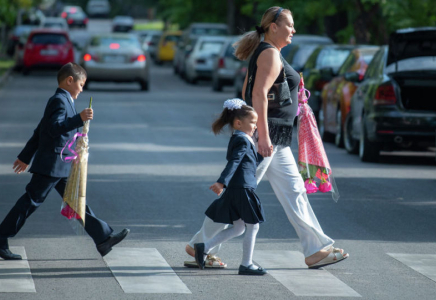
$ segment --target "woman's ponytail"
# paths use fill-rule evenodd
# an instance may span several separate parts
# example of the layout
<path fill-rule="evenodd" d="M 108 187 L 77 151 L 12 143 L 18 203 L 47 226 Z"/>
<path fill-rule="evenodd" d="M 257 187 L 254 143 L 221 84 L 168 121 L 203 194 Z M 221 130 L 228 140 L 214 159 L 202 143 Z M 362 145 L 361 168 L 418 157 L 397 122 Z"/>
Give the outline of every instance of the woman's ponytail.
<path fill-rule="evenodd" d="M 232 45 L 236 48 L 235 52 L 235 56 L 240 60 L 246 60 L 258 46 L 260 44 L 261 40 L 261 34 L 257 31 L 252 31 L 245 33 L 242 38 Z"/>

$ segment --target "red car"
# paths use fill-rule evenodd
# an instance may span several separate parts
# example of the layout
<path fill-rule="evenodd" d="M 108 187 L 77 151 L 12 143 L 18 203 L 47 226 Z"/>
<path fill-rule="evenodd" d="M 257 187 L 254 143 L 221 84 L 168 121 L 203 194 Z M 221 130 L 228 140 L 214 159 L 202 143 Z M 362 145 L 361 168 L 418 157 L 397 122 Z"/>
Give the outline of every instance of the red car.
<path fill-rule="evenodd" d="M 24 69 L 23 70 L 24 74 L 27 74 L 31 68 L 38 67 L 46 67 L 48 66 L 59 67 L 69 62 L 74 62 L 74 54 L 73 45 L 69 38 L 68 32 L 54 29 L 39 29 L 31 32 L 27 40 L 24 51 L 23 62 Z"/>

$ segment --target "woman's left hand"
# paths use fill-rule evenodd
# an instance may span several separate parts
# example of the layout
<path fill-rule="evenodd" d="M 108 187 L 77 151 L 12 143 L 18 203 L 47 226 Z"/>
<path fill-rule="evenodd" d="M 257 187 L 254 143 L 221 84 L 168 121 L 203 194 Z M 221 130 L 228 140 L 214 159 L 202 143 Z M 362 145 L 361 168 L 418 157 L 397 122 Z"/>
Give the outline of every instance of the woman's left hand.
<path fill-rule="evenodd" d="M 210 185 L 210 190 L 211 190 L 218 195 L 219 195 L 223 192 L 224 186 L 222 183 L 217 182 L 215 183 L 211 186 Z"/>

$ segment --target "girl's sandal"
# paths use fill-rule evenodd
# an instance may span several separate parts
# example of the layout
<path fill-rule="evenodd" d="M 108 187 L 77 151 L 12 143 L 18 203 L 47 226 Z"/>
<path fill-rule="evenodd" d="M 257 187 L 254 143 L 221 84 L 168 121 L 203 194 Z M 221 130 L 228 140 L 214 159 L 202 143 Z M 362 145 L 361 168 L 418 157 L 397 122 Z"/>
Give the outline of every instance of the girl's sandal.
<path fill-rule="evenodd" d="M 208 255 L 205 261 L 205 268 L 226 268 L 227 266 L 227 264 L 223 263 L 220 258 L 214 255 Z M 196 261 L 184 261 L 184 266 L 190 268 L 198 268 Z"/>

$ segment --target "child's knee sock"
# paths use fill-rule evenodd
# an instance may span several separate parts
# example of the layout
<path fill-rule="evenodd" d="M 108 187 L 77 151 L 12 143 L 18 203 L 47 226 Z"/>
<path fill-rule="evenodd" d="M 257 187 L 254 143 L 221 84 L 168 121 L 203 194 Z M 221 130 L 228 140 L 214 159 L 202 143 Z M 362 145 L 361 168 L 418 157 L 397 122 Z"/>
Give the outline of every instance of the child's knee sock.
<path fill-rule="evenodd" d="M 220 244 L 244 233 L 245 227 L 245 223 L 240 219 L 238 220 L 233 222 L 233 227 L 228 228 L 220 232 L 214 236 L 214 237 L 209 240 L 204 242 L 205 246 L 205 253 L 208 253 L 211 249 Z"/>
<path fill-rule="evenodd" d="M 243 243 L 243 256 L 242 260 L 241 265 L 247 267 L 252 264 L 253 264 L 252 259 L 255 243 L 257 233 L 259 229 L 259 224 L 246 224 L 246 230 Z"/>

